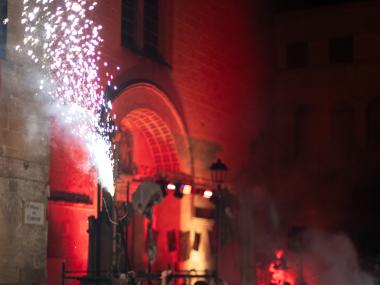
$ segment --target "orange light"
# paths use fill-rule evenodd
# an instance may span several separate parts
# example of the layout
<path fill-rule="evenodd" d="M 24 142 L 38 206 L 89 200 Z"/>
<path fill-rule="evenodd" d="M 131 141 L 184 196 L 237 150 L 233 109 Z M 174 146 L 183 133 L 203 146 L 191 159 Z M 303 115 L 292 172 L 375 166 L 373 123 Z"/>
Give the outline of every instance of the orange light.
<path fill-rule="evenodd" d="M 213 196 L 213 192 L 210 190 L 205 190 L 203 194 L 203 197 L 209 199 Z"/>
<path fill-rule="evenodd" d="M 176 186 L 174 184 L 170 183 L 168 184 L 167 185 L 167 189 L 170 190 L 176 190 Z"/>
<path fill-rule="evenodd" d="M 182 193 L 186 195 L 191 194 L 192 190 L 192 186 L 190 185 L 184 184 L 186 185 L 183 185 Z"/>

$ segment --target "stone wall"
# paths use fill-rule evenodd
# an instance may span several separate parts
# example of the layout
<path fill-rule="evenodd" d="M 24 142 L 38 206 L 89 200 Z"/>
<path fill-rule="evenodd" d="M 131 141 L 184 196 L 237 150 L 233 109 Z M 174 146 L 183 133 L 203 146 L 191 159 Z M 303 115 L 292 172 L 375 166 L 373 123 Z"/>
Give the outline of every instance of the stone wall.
<path fill-rule="evenodd" d="M 19 33 L 20 5 L 21 1 L 9 1 L 8 14 L 10 21 L 7 28 L 8 32 L 7 54 L 6 59 L 0 59 L 0 199 L 0 284 L 28 284 L 45 283 L 46 273 L 47 223 L 45 214 L 48 192 L 48 154 L 49 120 L 41 111 L 41 99 L 34 95 L 35 72 L 24 63 L 22 58 L 13 51 L 16 42 L 20 40 L 23 33 Z"/>

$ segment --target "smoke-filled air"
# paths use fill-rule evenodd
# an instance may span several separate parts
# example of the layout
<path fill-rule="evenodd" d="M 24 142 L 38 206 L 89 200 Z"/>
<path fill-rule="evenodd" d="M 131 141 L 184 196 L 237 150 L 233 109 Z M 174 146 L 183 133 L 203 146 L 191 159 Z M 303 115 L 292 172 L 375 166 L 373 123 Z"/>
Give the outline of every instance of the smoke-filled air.
<path fill-rule="evenodd" d="M 84 143 L 92 162 L 97 168 L 99 177 L 103 185 L 113 194 L 114 190 L 113 167 L 112 146 L 108 135 L 113 131 L 109 112 L 112 107 L 104 98 L 104 90 L 99 79 L 99 66 L 101 65 L 107 68 L 107 62 L 102 61 L 101 53 L 98 49 L 103 40 L 100 34 L 102 27 L 90 19 L 91 13 L 97 6 L 97 2 L 90 1 L 50 0 L 23 0 L 23 9 L 21 22 L 24 27 L 24 35 L 23 42 L 16 46 L 16 50 L 30 58 L 39 77 L 39 91 L 36 95 L 48 100 L 48 108 L 62 126 L 69 130 Z M 111 85 L 109 80 L 107 85 Z M 111 77 L 107 72 L 107 76 Z"/>

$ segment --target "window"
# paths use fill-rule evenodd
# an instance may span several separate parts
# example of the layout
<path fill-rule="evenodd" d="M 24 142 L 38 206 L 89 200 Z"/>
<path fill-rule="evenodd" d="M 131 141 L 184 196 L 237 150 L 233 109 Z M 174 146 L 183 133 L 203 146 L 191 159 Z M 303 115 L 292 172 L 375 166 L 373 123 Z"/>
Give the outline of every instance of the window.
<path fill-rule="evenodd" d="M 170 9 L 169 1 L 161 0 L 122 0 L 122 46 L 125 47 L 130 48 L 151 58 L 162 61 L 162 44 L 160 41 L 162 37 L 159 35 L 163 32 L 163 28 L 161 25 L 165 26 L 166 20 L 163 16 L 162 24 L 160 21 L 160 13 Z M 160 1 L 163 2 L 164 11 L 160 11 Z M 142 15 L 143 17 L 137 16 Z"/>
<path fill-rule="evenodd" d="M 136 36 L 136 22 L 137 4 L 137 0 L 123 0 L 122 3 L 122 46 L 125 47 L 134 47 L 136 44 L 136 40 L 135 42 Z"/>
<path fill-rule="evenodd" d="M 302 68 L 307 66 L 308 64 L 308 43 L 306 42 L 298 42 L 300 43 L 295 43 L 287 45 L 286 55 L 287 67 L 290 68 Z"/>
<path fill-rule="evenodd" d="M 0 0 L 0 58 L 5 58 L 6 49 L 7 31 L 7 24 L 6 24 L 8 5 L 7 0 Z"/>
<path fill-rule="evenodd" d="M 353 62 L 353 38 L 350 36 L 345 36 L 347 37 L 343 37 L 333 38 L 329 40 L 329 59 L 330 63 L 334 64 L 339 63 L 348 63 Z"/>
<path fill-rule="evenodd" d="M 154 56 L 158 55 L 158 15 L 159 13 L 158 0 L 145 0 L 144 3 L 144 51 L 150 55 Z"/>

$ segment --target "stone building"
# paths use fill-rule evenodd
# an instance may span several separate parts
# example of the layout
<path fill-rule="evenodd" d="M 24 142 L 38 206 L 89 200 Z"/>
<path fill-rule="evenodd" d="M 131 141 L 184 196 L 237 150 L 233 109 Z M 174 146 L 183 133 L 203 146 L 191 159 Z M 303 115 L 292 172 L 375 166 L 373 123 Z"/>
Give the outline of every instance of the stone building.
<path fill-rule="evenodd" d="M 119 151 L 116 187 L 118 202 L 125 202 L 128 184 L 132 193 L 145 180 L 162 175 L 173 182 L 186 182 L 198 187 L 213 188 L 208 167 L 219 157 L 229 166 L 227 183 L 239 210 L 234 212 L 233 230 L 215 262 L 215 246 L 211 234 L 214 222 L 206 215 L 214 212 L 214 205 L 200 195 L 184 195 L 181 200 L 170 194 L 160 205 L 155 207 L 153 227 L 157 235 L 158 255 L 152 269 L 159 271 L 174 263 L 180 269 L 212 270 L 216 268 L 230 284 L 254 284 L 257 263 L 267 262 L 275 247 L 286 240 L 288 230 L 294 226 L 307 226 L 349 232 L 359 246 L 363 236 L 379 237 L 375 228 L 368 234 L 369 225 L 377 223 L 377 215 L 373 215 L 378 197 L 373 190 L 380 184 L 377 177 L 379 137 L 379 82 L 377 78 L 380 57 L 379 4 L 375 1 L 354 1 L 344 4 L 292 9 L 269 14 L 268 1 L 182 0 L 100 0 L 91 18 L 103 27 L 102 62 L 99 73 L 102 85 L 117 86 L 106 90 L 106 97 L 113 102 L 112 114 L 119 131 L 114 141 Z M 38 74 L 14 48 L 23 38 L 21 22 L 22 0 L 2 1 L 0 3 L 2 21 L 9 22 L 0 28 L 0 135 L 0 284 L 59 283 L 61 263 L 65 262 L 69 270 L 86 270 L 88 263 L 88 217 L 96 214 L 96 184 L 98 176 L 81 141 L 46 112 L 45 104 L 35 93 Z M 143 217 L 135 216 L 131 227 L 129 257 L 133 269 L 143 273 L 147 268 L 145 244 L 146 227 Z M 182 255 L 182 237 L 187 237 L 186 254 Z M 376 252 L 376 246 L 369 246 L 361 252 Z M 113 79 L 105 73 L 113 69 Z"/>
<path fill-rule="evenodd" d="M 320 7 L 314 9 L 281 13 L 276 17 L 277 60 L 278 73 L 274 95 L 274 118 L 282 131 L 276 135 L 286 140 L 291 148 L 279 155 L 283 171 L 297 173 L 299 180 L 289 187 L 303 189 L 299 195 L 304 196 L 307 192 L 309 197 L 305 203 L 305 222 L 333 229 L 342 225 L 341 230 L 347 230 L 360 236 L 379 236 L 374 228 L 372 233 L 362 231 L 369 225 L 377 223 L 374 212 L 375 205 L 370 202 L 378 199 L 375 189 L 379 183 L 376 168 L 378 163 L 379 133 L 379 83 L 377 77 L 380 67 L 379 61 L 380 57 L 379 3 L 375 1 L 362 1 L 341 5 Z M 285 191 L 287 183 L 281 183 Z M 297 27 L 300 23 L 304 25 L 302 29 Z M 366 226 L 359 225 L 368 222 Z M 281 172 L 285 177 L 289 175 Z"/>
<path fill-rule="evenodd" d="M 125 200 L 126 183 L 131 183 L 131 191 L 143 180 L 161 173 L 174 180 L 182 179 L 203 187 L 216 187 L 210 182 L 208 166 L 218 158 L 222 158 L 230 169 L 228 182 L 230 191 L 238 193 L 236 182 L 249 161 L 250 143 L 257 136 L 260 125 L 266 74 L 264 41 L 262 7 L 259 1 L 226 1 L 118 0 L 100 0 L 93 15 L 95 21 L 103 26 L 102 60 L 114 69 L 119 66 L 112 83 L 118 87 L 117 91 L 108 90 L 107 95 L 113 102 L 113 112 L 117 115 L 116 124 L 119 128 L 120 160 L 117 187 L 119 200 Z M 21 22 L 22 0 L 2 1 L 2 15 L 7 11 L 9 23 L 2 27 L 1 92 L 1 202 L 1 265 L 0 284 L 58 283 L 62 261 L 72 270 L 86 270 L 88 259 L 88 217 L 96 213 L 96 169 L 87 167 L 88 156 L 80 142 L 66 129 L 45 113 L 34 94 L 38 77 L 13 49 L 23 38 Z M 185 196 L 180 200 L 170 196 L 157 209 L 154 227 L 159 234 L 157 239 L 159 255 L 154 266 L 156 270 L 165 269 L 168 263 L 176 264 L 183 269 L 215 269 L 210 234 L 214 221 L 195 215 L 196 209 L 213 209 L 213 204 L 199 195 Z M 252 279 L 249 258 L 252 253 L 239 246 L 242 237 L 236 234 L 233 241 L 219 255 L 219 269 L 224 278 L 237 285 L 241 279 Z M 141 217 L 134 230 L 131 261 L 138 271 L 146 270 L 144 242 L 144 223 Z M 189 259 L 180 261 L 177 251 L 168 253 L 169 233 L 174 230 L 176 236 L 179 231 L 189 233 Z M 41 224 L 30 224 L 26 217 L 33 205 L 38 208 L 33 215 L 42 215 Z M 101 83 L 107 85 L 106 68 L 100 66 Z M 192 245 L 197 238 L 197 246 Z"/>
<path fill-rule="evenodd" d="M 380 56 L 379 1 L 290 1 L 277 1 L 277 8 L 267 24 L 270 41 L 269 51 L 273 55 L 267 58 L 270 68 L 270 86 L 266 93 L 264 121 L 259 136 L 253 141 L 250 174 L 241 180 L 242 185 L 251 185 L 243 195 L 245 200 L 251 201 L 251 207 L 243 208 L 245 214 L 253 219 L 254 231 L 248 230 L 245 235 L 253 244 L 258 271 L 257 283 L 269 282 L 267 264 L 272 259 L 275 248 L 283 248 L 295 263 L 287 265 L 297 271 L 290 274 L 290 281 L 300 276 L 300 255 L 294 247 L 294 234 L 297 233 L 298 251 L 302 234 L 309 234 L 308 229 L 317 229 L 326 234 L 331 234 L 319 248 L 324 256 L 318 260 L 336 266 L 342 261 L 355 263 L 353 256 L 359 255 L 361 260 L 373 260 L 380 252 L 378 244 L 379 232 L 377 227 L 379 214 L 377 204 L 379 200 L 378 188 L 379 184 L 377 171 L 379 162 L 378 150 L 379 118 L 379 60 Z M 323 270 L 317 273 L 305 266 L 303 271 L 308 277 L 307 284 L 323 284 Z M 338 251 L 339 246 L 331 246 L 339 237 L 350 245 L 343 251 L 353 253 L 350 257 Z M 322 239 L 317 233 L 313 238 Z M 346 283 L 337 280 L 335 284 Z M 309 265 L 314 261 L 309 259 Z"/>

